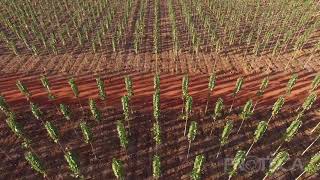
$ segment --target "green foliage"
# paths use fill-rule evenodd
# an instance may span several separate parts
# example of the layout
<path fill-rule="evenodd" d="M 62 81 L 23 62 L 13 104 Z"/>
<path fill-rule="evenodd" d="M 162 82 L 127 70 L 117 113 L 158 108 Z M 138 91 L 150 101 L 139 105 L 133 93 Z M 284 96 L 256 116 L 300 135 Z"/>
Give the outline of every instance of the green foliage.
<path fill-rule="evenodd" d="M 50 85 L 49 81 L 45 75 L 41 75 L 41 76 L 40 80 L 43 86 L 43 88 L 44 86 L 49 93 L 50 91 Z"/>
<path fill-rule="evenodd" d="M 232 162 L 232 169 L 233 170 L 229 171 L 228 175 L 229 173 L 229 177 L 232 177 L 237 174 L 237 171 L 238 169 L 245 160 L 246 156 L 246 155 L 245 151 L 239 150 L 238 150 Z"/>
<path fill-rule="evenodd" d="M 75 97 L 78 98 L 79 96 L 79 92 L 78 87 L 75 82 L 74 78 L 71 78 L 71 80 L 70 78 L 68 82 L 73 92 Z"/>
<path fill-rule="evenodd" d="M 311 86 L 312 84 L 312 88 L 311 91 L 315 91 L 320 85 L 320 74 L 318 74 L 318 76 L 317 74 L 313 80 Z"/>
<path fill-rule="evenodd" d="M 59 134 L 57 129 L 54 125 L 54 124 L 48 121 L 46 121 L 45 126 L 46 129 L 48 134 L 52 140 L 56 143 L 58 143 L 59 139 Z"/>
<path fill-rule="evenodd" d="M 161 176 L 161 164 L 160 157 L 158 155 L 154 155 L 153 158 L 153 163 L 152 161 L 153 169 L 153 177 L 157 179 Z"/>
<path fill-rule="evenodd" d="M 120 142 L 121 147 L 126 149 L 128 146 L 128 142 L 129 144 L 127 137 L 126 131 L 124 126 L 122 122 L 121 121 L 117 121 L 117 129 L 118 135 Z"/>
<path fill-rule="evenodd" d="M 128 122 L 129 118 L 129 99 L 128 95 L 124 95 L 121 99 L 123 111 L 123 113 L 126 121 L 127 120 Z"/>
<path fill-rule="evenodd" d="M 116 178 L 120 180 L 124 180 L 124 171 L 123 162 L 114 158 L 112 160 L 112 169 Z"/>
<path fill-rule="evenodd" d="M 270 176 L 274 174 L 275 172 L 276 171 L 286 163 L 289 158 L 289 154 L 285 151 L 280 151 L 282 152 L 279 152 L 271 162 L 270 167 L 269 165 L 269 170 L 267 171 L 266 176 Z"/>
<path fill-rule="evenodd" d="M 209 91 L 211 91 L 212 92 L 216 85 L 216 76 L 213 72 L 213 74 L 211 74 L 209 78 L 208 87 Z"/>
<path fill-rule="evenodd" d="M 300 112 L 296 117 L 295 121 L 296 120 L 301 120 L 304 115 L 304 114 Z"/>
<path fill-rule="evenodd" d="M 187 99 L 186 98 L 189 94 L 189 89 L 188 91 L 189 87 L 189 79 L 188 75 L 184 75 L 186 76 L 183 76 L 182 83 L 182 89 L 183 99 Z"/>
<path fill-rule="evenodd" d="M 154 124 L 153 122 L 152 134 L 153 132 L 153 138 L 156 144 L 156 145 L 160 145 L 161 143 L 161 129 L 159 124 L 157 120 Z"/>
<path fill-rule="evenodd" d="M 48 92 L 48 98 L 49 100 L 53 100 L 57 97 L 55 96 L 50 92 L 49 94 Z"/>
<path fill-rule="evenodd" d="M 247 119 L 252 115 L 254 110 L 253 107 L 254 109 L 253 105 L 253 101 L 250 99 L 251 100 L 247 101 L 240 115 L 240 117 L 242 120 L 246 120 Z"/>
<path fill-rule="evenodd" d="M 237 96 L 235 95 L 238 94 L 242 87 L 244 79 L 243 81 L 243 77 L 239 77 L 236 82 L 236 84 L 233 92 L 233 96 Z"/>
<path fill-rule="evenodd" d="M 190 113 L 192 112 L 192 105 L 193 101 L 191 96 L 188 95 L 186 98 L 185 109 L 185 114 L 186 118 L 188 118 Z"/>
<path fill-rule="evenodd" d="M 185 29 L 193 51 L 197 54 L 201 45 L 210 43 L 211 49 L 218 53 L 226 49 L 242 45 L 247 45 L 246 52 L 250 49 L 255 56 L 268 49 L 275 55 L 282 52 L 286 47 L 292 45 L 295 50 L 301 49 L 310 40 L 310 35 L 319 24 L 309 24 L 312 20 L 318 22 L 316 1 L 279 1 L 269 4 L 264 4 L 259 1 L 237 1 L 231 4 L 220 1 L 198 1 L 191 3 L 187 1 L 181 1 L 181 10 L 176 14 L 174 5 L 169 5 L 169 15 L 172 34 L 172 48 L 176 57 L 180 42 L 179 38 L 180 28 L 178 23 L 184 23 Z M 2 4 L 4 12 L 1 16 L 1 20 L 4 30 L 1 40 L 14 54 L 18 55 L 16 44 L 29 51 L 38 54 L 36 47 L 57 54 L 60 47 L 75 43 L 81 47 L 87 47 L 95 43 L 97 38 L 97 44 L 101 45 L 106 33 L 111 34 L 110 41 L 113 52 L 121 51 L 122 44 L 126 44 L 125 35 L 126 28 L 133 26 L 135 37 L 133 41 L 136 54 L 139 50 L 139 45 L 144 43 L 146 22 L 145 11 L 148 3 L 138 3 L 137 13 L 139 14 L 132 25 L 129 21 L 129 16 L 132 11 L 132 1 L 110 3 L 110 1 L 103 0 L 91 5 L 87 1 L 73 2 L 64 1 L 55 3 L 48 1 L 34 4 L 30 2 L 19 1 L 14 3 L 7 0 Z M 161 15 L 160 0 L 150 3 L 154 6 L 150 11 L 153 17 L 152 24 L 152 46 L 151 51 L 157 54 L 161 51 L 161 29 L 160 25 Z M 66 17 L 65 23 L 61 24 L 59 15 L 67 10 L 72 11 L 71 15 Z M 176 22 L 177 14 L 182 14 L 184 22 Z M 279 25 L 275 27 L 270 26 L 270 22 L 278 21 Z M 213 22 L 211 14 L 206 11 L 214 12 L 215 18 Z M 204 27 L 200 30 L 197 26 L 198 21 Z M 55 27 L 55 32 L 47 31 L 51 27 Z M 248 32 L 244 31 L 243 27 L 251 27 Z M 195 15 L 199 17 L 196 22 L 192 19 Z M 318 48 L 314 48 L 312 55 L 317 53 Z M 42 10 L 54 9 L 54 11 L 44 11 Z M 209 36 L 202 37 L 203 32 Z M 117 12 L 122 12 L 119 18 Z M 48 23 L 43 20 L 48 17 Z M 96 48 L 92 45 L 94 53 Z M 280 31 L 282 36 L 278 38 Z M 257 23 L 255 27 L 251 25 Z M 305 31 L 301 32 L 302 27 Z"/>
<path fill-rule="evenodd" d="M 233 124 L 231 120 L 227 120 L 227 121 L 224 127 L 221 137 L 220 142 L 222 146 L 226 144 L 227 144 L 229 135 L 230 135 L 233 127 Z"/>
<path fill-rule="evenodd" d="M 19 80 L 16 82 L 16 85 L 22 94 L 28 98 L 30 98 L 31 94 L 26 86 Z"/>
<path fill-rule="evenodd" d="M 10 110 L 9 106 L 6 101 L 4 97 L 2 96 L 0 96 L 0 110 L 4 112 L 5 114 L 9 114 Z"/>
<path fill-rule="evenodd" d="M 269 77 L 265 77 L 262 81 L 258 92 L 257 94 L 258 96 L 262 96 L 265 91 L 266 87 L 267 88 L 269 84 Z"/>
<path fill-rule="evenodd" d="M 259 141 L 266 131 L 268 127 L 268 123 L 264 121 L 260 121 L 254 133 L 254 141 L 255 143 Z"/>
<path fill-rule="evenodd" d="M 285 134 L 283 136 L 284 140 L 287 142 L 291 141 L 293 137 L 298 131 L 302 124 L 302 121 L 298 120 L 294 120 L 286 130 Z"/>
<path fill-rule="evenodd" d="M 96 82 L 98 87 L 99 95 L 99 96 L 101 100 L 105 100 L 106 98 L 105 84 L 103 80 L 99 77 L 97 79 L 96 77 Z"/>
<path fill-rule="evenodd" d="M 67 151 L 64 156 L 64 157 L 68 164 L 69 169 L 71 170 L 73 174 L 71 175 L 77 178 L 81 178 L 82 177 L 81 174 L 79 164 L 79 162 L 78 162 L 76 157 L 74 153 L 70 151 Z"/>
<path fill-rule="evenodd" d="M 31 102 L 30 103 L 31 110 L 34 116 L 37 120 L 39 120 L 43 114 L 44 113 L 40 110 L 39 106 Z"/>
<path fill-rule="evenodd" d="M 286 93 L 289 94 L 290 94 L 292 90 L 294 85 L 295 85 L 298 78 L 298 75 L 297 74 L 293 74 L 287 84 L 287 88 Z"/>
<path fill-rule="evenodd" d="M 223 103 L 223 99 L 222 98 L 218 98 L 218 99 L 215 106 L 213 117 L 214 119 L 218 118 L 222 116 L 222 112 L 224 107 Z"/>
<path fill-rule="evenodd" d="M 155 93 L 153 95 L 153 115 L 156 120 L 158 120 L 160 115 L 160 93 L 159 91 L 155 91 Z"/>
<path fill-rule="evenodd" d="M 195 159 L 193 169 L 191 173 L 191 176 L 190 176 L 192 180 L 200 180 L 201 178 L 201 174 L 203 163 L 204 165 L 205 158 L 203 154 L 199 154 L 201 155 L 197 155 Z"/>
<path fill-rule="evenodd" d="M 88 144 L 90 142 L 91 142 L 93 136 L 92 133 L 91 129 L 87 124 L 86 122 L 80 122 L 80 126 L 82 133 L 84 142 Z"/>
<path fill-rule="evenodd" d="M 98 109 L 94 100 L 93 99 L 89 99 L 89 105 L 91 113 L 94 119 L 98 122 L 102 121 L 101 120 L 101 116 L 102 118 L 100 110 Z"/>
<path fill-rule="evenodd" d="M 187 135 L 188 139 L 188 141 L 191 143 L 192 140 L 193 142 L 195 138 L 197 133 L 198 126 L 197 122 L 193 121 L 192 121 L 190 125 L 189 130 Z"/>
<path fill-rule="evenodd" d="M 276 116 L 280 111 L 282 107 L 284 104 L 285 100 L 283 96 L 281 96 L 281 98 L 280 96 L 274 104 L 272 108 L 272 116 Z"/>
<path fill-rule="evenodd" d="M 68 120 L 72 119 L 71 118 L 71 113 L 70 109 L 67 105 L 63 104 L 58 105 L 60 106 L 60 110 L 63 116 Z"/>
<path fill-rule="evenodd" d="M 32 169 L 33 169 L 39 173 L 43 175 L 44 179 L 47 175 L 47 174 L 44 167 L 42 163 L 38 157 L 37 155 L 32 152 L 31 153 L 30 151 L 25 153 L 25 158 L 27 162 L 31 165 Z"/>
<path fill-rule="evenodd" d="M 317 94 L 316 92 L 312 92 L 305 100 L 302 106 L 303 110 L 303 112 L 308 110 L 311 109 L 311 108 L 314 103 L 315 101 L 316 103 L 317 98 Z"/>
<path fill-rule="evenodd" d="M 125 85 L 127 92 L 127 96 L 128 94 L 129 100 L 134 94 L 133 89 L 132 80 L 129 76 L 125 76 Z"/>
<path fill-rule="evenodd" d="M 312 175 L 316 173 L 320 170 L 320 154 L 319 152 L 317 153 L 310 159 L 309 163 L 305 166 L 304 171 L 308 173 L 310 175 Z"/>
<path fill-rule="evenodd" d="M 154 77 L 154 87 L 155 91 L 160 90 L 160 78 L 159 74 L 156 74 Z"/>
<path fill-rule="evenodd" d="M 19 124 L 16 120 L 15 114 L 11 112 L 8 115 L 7 119 L 6 120 L 7 124 L 11 130 L 18 138 L 23 139 L 24 139 L 24 135 L 23 130 L 21 124 Z"/>
<path fill-rule="evenodd" d="M 155 3 L 154 8 L 154 15 L 155 19 L 154 17 L 153 32 L 153 49 L 155 54 L 158 54 L 159 50 L 159 31 L 160 27 L 159 24 L 160 26 L 159 13 L 159 2 L 161 2 L 157 0 L 153 3 Z"/>

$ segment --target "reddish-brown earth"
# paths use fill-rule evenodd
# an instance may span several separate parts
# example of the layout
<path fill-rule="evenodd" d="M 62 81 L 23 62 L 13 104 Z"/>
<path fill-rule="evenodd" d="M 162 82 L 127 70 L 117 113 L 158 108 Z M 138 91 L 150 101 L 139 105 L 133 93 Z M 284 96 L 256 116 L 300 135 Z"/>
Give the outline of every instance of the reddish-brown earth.
<path fill-rule="evenodd" d="M 127 179 L 152 179 L 152 157 L 155 153 L 155 145 L 150 132 L 153 120 L 152 113 L 153 73 L 131 72 L 105 73 L 98 74 L 105 79 L 106 84 L 107 100 L 103 102 L 99 100 L 94 75 L 83 73 L 75 77 L 79 86 L 81 103 L 84 108 L 83 115 L 77 101 L 73 96 L 67 81 L 68 75 L 51 73 L 49 77 L 52 87 L 53 94 L 57 96 L 57 101 L 49 102 L 44 89 L 41 85 L 38 74 L 6 74 L 0 76 L 0 87 L 1 93 L 7 100 L 17 114 L 17 121 L 22 124 L 26 133 L 32 140 L 32 147 L 44 163 L 50 179 L 70 179 L 70 173 L 60 147 L 50 140 L 43 126 L 32 115 L 27 101 L 19 92 L 15 85 L 17 79 L 21 80 L 30 90 L 32 94 L 31 100 L 39 104 L 45 113 L 43 120 L 52 121 L 58 128 L 62 136 L 61 146 L 70 148 L 77 154 L 82 172 L 86 179 L 114 179 L 111 167 L 111 161 L 114 156 L 124 161 Z M 203 172 L 204 179 L 227 179 L 226 170 L 230 169 L 230 163 L 226 163 L 239 149 L 247 150 L 252 142 L 253 133 L 259 121 L 268 119 L 271 113 L 271 107 L 278 97 L 285 94 L 286 86 L 290 73 L 270 73 L 270 85 L 262 99 L 260 99 L 253 117 L 246 121 L 240 133 L 236 135 L 236 131 L 240 125 L 240 120 L 237 116 L 241 107 L 251 97 L 255 102 L 259 99 L 255 96 L 261 81 L 267 74 L 260 73 L 244 75 L 245 81 L 243 88 L 237 96 L 232 114 L 228 116 L 234 123 L 234 128 L 230 137 L 230 142 L 223 148 L 220 156 L 216 160 L 216 154 L 219 147 L 219 140 L 225 121 L 226 115 L 215 123 L 213 136 L 209 136 L 212 121 L 208 115 L 203 115 L 207 96 L 207 75 L 190 75 L 190 94 L 194 100 L 192 120 L 199 122 L 199 133 L 191 147 L 190 159 L 186 159 L 188 143 L 183 135 L 184 121 L 179 118 L 182 105 L 181 94 L 181 81 L 183 74 L 174 75 L 167 73 L 161 73 L 161 116 L 160 121 L 163 143 L 158 150 L 162 164 L 162 177 L 170 179 L 188 179 L 196 155 L 202 153 L 206 156 Z M 237 179 L 259 179 L 263 177 L 270 162 L 266 159 L 278 146 L 281 142 L 281 135 L 297 114 L 294 110 L 302 103 L 308 92 L 312 80 L 316 72 L 299 71 L 299 79 L 280 114 L 273 120 L 266 134 L 259 143 L 255 145 L 244 167 L 239 172 Z M 286 179 L 292 179 L 300 174 L 302 170 L 300 166 L 304 166 L 310 158 L 319 148 L 319 144 L 315 144 L 304 156 L 299 155 L 317 135 L 308 133 L 319 121 L 319 100 L 314 106 L 303 118 L 303 125 L 291 143 L 284 143 L 284 147 L 290 154 L 290 159 L 283 169 L 277 172 L 273 178 Z M 0 145 L 2 152 L 0 166 L 0 179 L 42 179 L 39 175 L 32 170 L 23 157 L 24 152 L 19 141 L 9 129 L 2 116 L 0 123 Z M 131 122 L 131 133 L 129 139 L 129 147 L 127 151 L 120 148 L 115 122 L 122 118 L 122 113 L 120 99 L 125 93 L 123 75 L 130 75 L 133 80 L 134 95 L 132 105 L 135 114 Z M 217 85 L 210 99 L 210 113 L 218 96 L 223 98 L 228 109 L 232 100 L 231 94 L 237 78 L 243 75 L 238 73 L 219 73 L 217 77 Z M 89 145 L 86 145 L 74 132 L 74 128 L 80 134 L 80 130 L 77 126 L 80 120 L 87 121 L 93 129 L 94 136 L 93 145 L 99 160 L 95 160 Z M 88 98 L 97 99 L 99 108 L 103 113 L 103 119 L 101 123 L 95 122 L 91 117 L 87 105 Z M 62 102 L 71 106 L 74 115 L 71 121 L 66 121 L 57 111 L 54 105 Z M 264 164 L 266 168 L 262 168 Z"/>
<path fill-rule="evenodd" d="M 81 75 L 85 73 L 100 72 L 102 71 L 110 73 L 121 72 L 125 70 L 129 71 L 150 72 L 155 72 L 156 66 L 155 55 L 151 53 L 142 53 L 135 55 L 134 53 L 122 54 L 115 56 L 111 56 L 101 53 L 94 54 L 88 53 L 76 54 L 78 55 L 70 54 L 41 56 L 37 57 L 26 55 L 24 55 L 17 57 L 10 55 L 4 55 L 0 56 L 0 73 L 41 73 L 45 68 L 48 72 L 57 73 L 61 73 L 77 75 Z M 310 57 L 310 50 L 306 50 L 303 54 L 294 60 L 291 60 L 293 56 L 289 54 L 281 55 L 277 58 L 267 55 L 259 57 L 248 55 L 245 57 L 238 55 L 217 55 L 209 53 L 200 53 L 198 57 L 194 58 L 188 53 L 182 53 L 175 61 L 171 52 L 164 52 L 159 55 L 159 71 L 166 73 L 203 73 L 212 72 L 215 63 L 215 71 L 230 72 L 230 71 L 243 72 L 247 74 L 256 73 L 267 71 L 277 72 L 285 70 L 286 65 L 291 61 L 290 65 L 288 66 L 287 71 L 300 71 L 304 70 L 310 72 L 319 71 L 320 67 L 319 55 L 315 55 L 307 64 L 305 63 Z"/>

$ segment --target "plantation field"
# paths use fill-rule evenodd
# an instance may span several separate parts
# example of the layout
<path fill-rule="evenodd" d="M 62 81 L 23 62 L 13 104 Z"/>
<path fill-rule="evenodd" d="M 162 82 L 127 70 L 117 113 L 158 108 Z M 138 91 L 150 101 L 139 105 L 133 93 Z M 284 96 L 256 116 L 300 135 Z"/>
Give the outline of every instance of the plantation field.
<path fill-rule="evenodd" d="M 157 179 L 189 179 L 193 180 L 208 179 L 296 179 L 319 179 L 320 161 L 320 102 L 318 97 L 320 90 L 320 1 L 310 0 L 299 1 L 291 0 L 109 0 L 0 0 L 0 179 Z"/>
<path fill-rule="evenodd" d="M 126 179 L 152 179 L 152 157 L 157 152 L 161 156 L 162 177 L 173 179 L 188 179 L 196 155 L 202 153 L 206 158 L 203 168 L 203 178 L 219 178 L 223 179 L 227 177 L 225 171 L 231 167 L 231 162 L 225 163 L 227 158 L 232 159 L 238 149 L 248 149 L 252 141 L 253 133 L 259 121 L 268 119 L 270 115 L 273 104 L 279 96 L 285 94 L 287 83 L 292 74 L 286 73 L 274 73 L 269 75 L 270 84 L 261 99 L 255 94 L 259 89 L 260 83 L 266 74 L 257 73 L 244 76 L 244 86 L 236 98 L 233 111 L 225 114 L 213 124 L 213 134 L 209 136 L 212 125 L 212 118 L 204 113 L 207 96 L 207 89 L 208 79 L 207 75 L 190 75 L 189 93 L 193 98 L 193 111 L 190 119 L 199 122 L 199 131 L 196 138 L 191 147 L 188 160 L 187 157 L 188 139 L 183 135 L 184 120 L 180 119 L 182 105 L 181 94 L 181 80 L 183 75 L 162 74 L 160 83 L 161 111 L 159 122 L 161 129 L 162 144 L 156 150 L 151 131 L 154 120 L 152 114 L 153 74 L 133 72 L 130 73 L 99 74 L 101 78 L 105 79 L 107 99 L 103 101 L 99 100 L 98 91 L 94 77 L 90 74 L 83 74 L 75 78 L 80 94 L 80 101 L 85 112 L 82 112 L 77 100 L 68 86 L 68 79 L 61 75 L 53 75 L 48 77 L 51 84 L 52 93 L 56 96 L 56 101 L 49 101 L 48 96 L 39 79 L 38 75 L 29 76 L 23 75 L 16 75 L 1 81 L 1 87 L 3 95 L 16 113 L 16 120 L 21 123 L 26 134 L 32 141 L 31 146 L 43 163 L 50 179 L 70 178 L 70 172 L 63 157 L 63 153 L 58 145 L 52 142 L 41 122 L 33 116 L 28 103 L 24 97 L 15 86 L 15 80 L 19 79 L 28 87 L 32 95 L 31 101 L 38 104 L 40 108 L 44 113 L 41 119 L 50 121 L 56 126 L 60 133 L 62 146 L 67 147 L 77 154 L 81 171 L 85 178 L 94 179 L 106 178 L 114 179 L 111 167 L 111 158 L 116 157 L 124 162 L 125 174 Z M 239 171 L 238 178 L 258 179 L 263 177 L 266 170 L 262 168 L 263 162 L 251 161 L 267 157 L 281 144 L 281 136 L 297 114 L 294 110 L 302 104 L 313 80 L 315 73 L 298 72 L 299 78 L 291 93 L 286 99 L 285 103 L 279 115 L 272 120 L 266 133 L 253 149 L 248 158 L 243 171 Z M 302 118 L 303 124 L 292 141 L 283 145 L 283 149 L 287 149 L 290 154 L 290 160 L 285 164 L 286 169 L 278 171 L 273 177 L 284 179 L 291 179 L 299 175 L 302 171 L 300 165 L 304 166 L 309 160 L 310 156 L 317 152 L 319 145 L 315 145 L 302 157 L 301 152 L 318 136 L 309 132 L 319 123 L 319 100 L 314 105 Z M 42 177 L 31 169 L 23 159 L 23 149 L 20 141 L 8 128 L 5 121 L 1 121 L 1 148 L 9 157 L 1 153 L 1 179 L 7 179 L 23 177 L 33 179 Z M 120 98 L 126 91 L 123 81 L 124 74 L 132 77 L 134 94 L 131 105 L 133 111 L 130 127 L 129 143 L 127 151 L 120 147 L 119 140 L 117 136 L 116 121 L 123 118 Z M 234 73 L 228 74 L 222 73 L 217 75 L 216 87 L 211 96 L 209 107 L 209 114 L 213 113 L 214 104 L 219 96 L 223 98 L 227 111 L 232 102 L 232 92 L 237 79 L 241 74 Z M 255 102 L 259 100 L 252 117 L 246 121 L 239 134 L 235 133 L 241 122 L 238 116 L 244 104 L 250 97 Z M 92 144 L 98 160 L 94 158 L 90 146 L 84 143 L 81 137 L 74 134 L 75 129 L 80 136 L 81 132 L 78 126 L 79 121 L 85 121 L 92 127 L 93 137 Z M 219 140 L 226 118 L 232 120 L 235 126 L 231 133 L 229 143 L 222 149 L 220 157 L 216 158 L 219 147 Z M 97 100 L 97 107 L 101 110 L 102 118 L 100 123 L 95 122 L 87 105 L 89 97 Z M 70 105 L 73 116 L 69 122 L 56 110 L 58 103 L 64 103 Z M 264 164 L 267 168 L 269 163 L 268 158 Z"/>
<path fill-rule="evenodd" d="M 42 72 L 44 67 L 49 71 L 77 74 L 88 72 L 110 71 L 137 70 L 148 72 L 157 70 L 167 72 L 185 73 L 190 72 L 201 73 L 212 72 L 212 66 L 216 65 L 216 71 L 233 71 L 249 73 L 265 71 L 299 70 L 318 71 L 320 66 L 319 61 L 319 5 L 312 1 L 305 3 L 293 1 L 289 3 L 282 1 L 245 1 L 234 0 L 230 3 L 214 0 L 198 1 L 180 0 L 176 1 L 170 0 L 163 1 L 153 0 L 138 1 L 134 0 L 127 1 L 99 0 L 72 2 L 67 0 L 63 1 L 56 0 L 39 2 L 30 0 L 26 1 L 18 0 L 14 3 L 6 0 L 0 3 L 3 10 L 0 14 L 0 25 L 1 30 L 0 39 L 0 72 L 7 73 L 19 73 Z"/>

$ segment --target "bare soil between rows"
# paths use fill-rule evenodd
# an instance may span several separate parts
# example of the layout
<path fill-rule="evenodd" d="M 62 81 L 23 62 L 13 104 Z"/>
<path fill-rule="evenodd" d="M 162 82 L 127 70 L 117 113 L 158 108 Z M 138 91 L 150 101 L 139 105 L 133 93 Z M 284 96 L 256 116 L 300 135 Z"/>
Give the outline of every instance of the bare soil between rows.
<path fill-rule="evenodd" d="M 114 73 L 126 71 L 137 71 L 143 73 L 147 73 L 156 72 L 156 67 L 158 67 L 158 71 L 164 73 L 169 73 L 178 74 L 182 73 L 199 74 L 211 73 L 212 71 L 219 72 L 239 72 L 247 74 L 267 72 L 278 72 L 287 71 L 285 72 L 305 71 L 312 72 L 320 70 L 320 66 L 319 55 L 315 55 L 310 60 L 310 50 L 305 50 L 293 59 L 293 54 L 288 53 L 277 57 L 273 57 L 269 55 L 263 55 L 259 57 L 248 55 L 245 57 L 238 55 L 201 53 L 197 56 L 187 53 L 180 54 L 176 59 L 170 51 L 161 53 L 156 60 L 156 56 L 151 53 L 141 53 L 137 55 L 133 53 L 116 54 L 110 55 L 103 53 L 98 53 L 94 54 L 90 53 L 71 54 L 40 56 L 36 57 L 28 55 L 23 55 L 19 57 L 8 55 L 4 55 L 0 56 L 0 74 L 17 74 L 24 73 L 29 75 L 42 73 L 45 71 L 52 74 L 61 73 L 71 75 L 81 75 L 85 73 L 96 73 L 103 72 Z"/>

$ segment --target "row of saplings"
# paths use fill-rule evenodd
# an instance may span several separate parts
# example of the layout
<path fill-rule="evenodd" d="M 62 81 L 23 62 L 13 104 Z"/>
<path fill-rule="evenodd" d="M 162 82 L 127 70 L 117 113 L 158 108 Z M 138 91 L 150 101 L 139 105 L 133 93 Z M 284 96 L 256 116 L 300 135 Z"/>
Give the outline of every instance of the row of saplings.
<path fill-rule="evenodd" d="M 264 179 L 275 173 L 280 167 L 284 165 L 289 158 L 289 154 L 285 151 L 278 152 L 284 143 L 289 143 L 302 125 L 301 119 L 304 115 L 312 106 L 317 98 L 316 90 L 320 85 L 320 75 L 317 75 L 312 82 L 308 97 L 305 100 L 301 107 L 296 110 L 298 114 L 295 120 L 289 126 L 283 134 L 282 142 L 276 150 L 271 156 L 274 157 L 265 175 Z M 43 120 L 43 113 L 36 103 L 31 102 L 32 95 L 28 89 L 21 81 L 17 81 L 16 85 L 29 102 L 33 116 L 45 127 L 49 136 L 62 150 L 69 167 L 72 172 L 72 176 L 78 178 L 84 178 L 80 170 L 79 164 L 73 152 L 67 148 L 65 150 L 60 142 L 60 138 L 58 130 L 52 122 Z M 251 145 L 247 151 L 238 150 L 233 160 L 231 169 L 228 174 L 229 179 L 236 175 L 237 171 L 246 158 L 253 146 L 260 140 L 267 129 L 270 121 L 278 115 L 285 102 L 285 98 L 290 94 L 298 78 L 295 73 L 288 82 L 285 96 L 279 97 L 272 107 L 272 112 L 268 121 L 260 121 L 255 131 L 253 140 Z M 22 147 L 26 148 L 25 158 L 36 171 L 47 177 L 47 173 L 42 163 L 31 146 L 31 141 L 24 132 L 22 127 L 16 120 L 15 115 L 6 102 L 5 98 L 0 96 L 0 108 L 7 117 L 6 123 L 14 133 L 22 142 Z M 161 159 L 157 152 L 158 146 L 161 145 L 161 129 L 158 121 L 160 114 L 160 78 L 157 74 L 154 78 L 153 111 L 154 121 L 152 129 L 153 138 L 156 145 L 156 153 L 153 157 L 152 165 L 153 173 L 153 178 L 158 179 L 161 175 Z M 125 76 L 125 83 L 127 94 L 121 98 L 124 120 L 117 121 L 116 126 L 121 147 L 127 149 L 129 141 L 127 131 L 130 133 L 130 119 L 132 119 L 132 112 L 130 101 L 133 95 L 133 87 L 131 77 Z M 181 118 L 185 121 L 184 136 L 187 136 L 189 143 L 187 157 L 188 159 L 191 143 L 195 140 L 197 133 L 198 125 L 196 121 L 192 121 L 187 132 L 187 127 L 189 118 L 192 114 L 192 98 L 189 94 L 189 78 L 187 75 L 182 78 L 182 95 L 183 105 Z M 257 94 L 259 98 L 255 104 L 251 99 L 245 103 L 239 116 L 242 120 L 241 124 L 237 132 L 238 135 L 244 122 L 252 116 L 255 108 L 269 84 L 269 78 L 265 77 L 262 81 Z M 90 145 L 93 155 L 97 159 L 92 142 L 92 131 L 86 122 L 81 120 L 79 124 L 82 134 L 84 142 Z M 306 173 L 311 175 L 316 173 L 320 167 L 320 153 L 316 153 L 311 159 L 301 174 L 297 179 Z M 202 153 L 195 157 L 193 169 L 190 175 L 191 179 L 200 179 L 205 157 Z M 216 157 L 218 158 L 222 147 L 226 145 L 233 128 L 233 121 L 227 120 L 221 135 L 219 150 Z M 211 135 L 214 128 L 214 122 L 223 115 L 224 105 L 222 98 L 218 98 L 213 111 L 211 114 L 212 120 Z M 124 179 L 125 175 L 124 167 L 122 161 L 114 158 L 112 160 L 112 168 L 115 176 L 119 179 Z M 89 106 L 93 119 L 100 123 L 102 118 L 101 111 L 98 109 L 94 100 L 90 98 Z M 208 89 L 208 96 L 205 111 L 206 114 L 208 110 L 210 96 L 216 85 L 216 76 L 212 73 L 209 78 Z M 47 92 L 49 100 L 54 100 L 57 98 L 52 93 L 50 84 L 46 76 L 42 76 L 40 80 Z M 58 112 L 61 113 L 66 120 L 72 120 L 70 108 L 64 104 L 60 104 L 59 107 L 55 105 Z M 96 79 L 100 100 L 106 100 L 106 94 L 104 81 L 98 77 Z M 84 110 L 79 98 L 79 89 L 72 77 L 69 81 L 70 86 L 76 98 L 84 115 Z M 241 76 L 237 81 L 233 93 L 233 101 L 228 112 L 231 113 L 234 101 L 241 89 L 244 81 Z M 320 133 L 317 138 L 306 148 L 302 155 L 309 150 L 314 143 L 320 138 Z M 312 133 L 317 130 L 320 123 L 310 132 Z M 74 133 L 79 136 L 75 128 Z M 127 123 L 127 130 L 124 124 Z"/>

